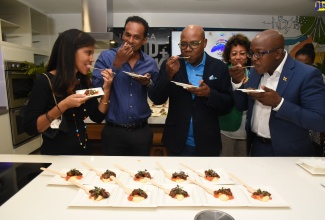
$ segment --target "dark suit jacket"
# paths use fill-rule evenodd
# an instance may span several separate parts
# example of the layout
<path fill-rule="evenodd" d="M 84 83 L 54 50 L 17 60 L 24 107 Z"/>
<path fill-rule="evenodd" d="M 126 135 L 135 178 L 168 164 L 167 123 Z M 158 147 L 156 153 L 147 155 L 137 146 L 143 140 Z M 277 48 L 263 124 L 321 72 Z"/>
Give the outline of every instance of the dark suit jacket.
<path fill-rule="evenodd" d="M 169 97 L 169 108 L 162 140 L 164 144 L 171 152 L 180 153 L 186 144 L 191 117 L 193 121 L 193 129 L 196 147 L 200 155 L 205 156 L 218 156 L 221 149 L 221 142 L 218 116 L 222 114 L 228 113 L 233 106 L 233 102 L 231 89 L 230 78 L 227 65 L 220 61 L 206 54 L 206 60 L 203 77 L 204 82 L 210 87 L 211 92 L 209 97 L 196 97 L 193 99 L 191 93 L 169 81 L 166 70 L 166 60 L 161 66 L 160 71 L 152 92 L 150 98 L 155 104 L 163 104 Z M 180 69 L 171 80 L 189 84 L 184 60 L 180 60 Z"/>
<path fill-rule="evenodd" d="M 276 91 L 284 100 L 283 104 L 277 112 L 272 110 L 270 116 L 269 125 L 273 149 L 276 156 L 308 156 L 312 154 L 311 141 L 309 135 L 309 130 L 320 131 L 325 131 L 325 86 L 320 71 L 313 67 L 302 63 L 293 59 L 288 55 L 281 74 Z M 246 130 L 251 133 L 251 124 L 252 112 L 255 101 L 244 93 L 234 90 L 235 105 L 240 111 L 248 110 L 247 117 L 247 123 Z M 255 69 L 251 69 L 251 71 L 248 82 L 242 87 L 247 88 L 258 88 L 262 75 L 256 73 Z"/>

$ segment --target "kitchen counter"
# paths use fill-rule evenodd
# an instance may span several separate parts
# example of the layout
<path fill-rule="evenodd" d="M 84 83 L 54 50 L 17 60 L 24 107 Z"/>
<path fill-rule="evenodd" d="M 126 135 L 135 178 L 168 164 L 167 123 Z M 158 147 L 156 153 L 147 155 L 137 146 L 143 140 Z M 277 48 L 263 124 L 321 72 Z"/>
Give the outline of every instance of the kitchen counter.
<path fill-rule="evenodd" d="M 8 113 L 8 111 L 7 107 L 4 107 L 0 106 L 0 115 L 2 115 Z"/>
<path fill-rule="evenodd" d="M 221 168 L 227 172 L 231 172 L 250 185 L 265 185 L 272 186 L 281 197 L 288 203 L 290 207 L 212 207 L 168 207 L 146 208 L 135 207 L 131 208 L 93 207 L 69 207 L 69 203 L 79 190 L 76 186 L 48 185 L 49 181 L 53 178 L 53 174 L 43 172 L 0 207 L 0 219 L 20 220 L 25 219 L 42 220 L 73 219 L 84 220 L 92 218 L 113 220 L 118 219 L 193 220 L 198 212 L 208 209 L 216 209 L 226 212 L 238 220 L 272 220 L 276 219 L 295 220 L 303 220 L 307 219 L 320 220 L 325 219 L 325 187 L 321 186 L 321 182 L 325 182 L 325 175 L 313 175 L 296 164 L 299 158 L 290 157 L 272 158 L 255 158 L 241 157 L 237 158 L 225 157 L 198 158 L 184 157 L 122 157 L 88 156 L 53 156 L 31 155 L 0 155 L 0 162 L 41 162 L 52 163 L 51 168 L 56 170 L 77 168 L 86 169 L 80 162 L 84 161 L 98 168 L 110 168 L 115 164 L 119 164 L 130 170 L 154 169 L 158 171 L 157 161 L 164 165 L 167 170 L 173 169 L 177 170 L 182 169 L 179 163 L 187 164 L 196 169 L 208 169 Z"/>

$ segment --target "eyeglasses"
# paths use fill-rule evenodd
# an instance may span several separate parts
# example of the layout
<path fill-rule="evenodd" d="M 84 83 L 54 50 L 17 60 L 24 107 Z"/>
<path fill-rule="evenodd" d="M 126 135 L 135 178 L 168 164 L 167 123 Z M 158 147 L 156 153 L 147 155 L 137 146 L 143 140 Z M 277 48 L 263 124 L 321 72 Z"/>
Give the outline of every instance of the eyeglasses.
<path fill-rule="evenodd" d="M 269 54 L 269 53 L 277 51 L 277 50 L 281 48 L 276 48 L 276 49 L 259 52 L 256 52 L 254 53 L 251 51 L 248 52 L 247 55 L 248 58 L 252 58 L 254 55 L 254 58 L 258 59 L 263 57 L 263 55 Z"/>
<path fill-rule="evenodd" d="M 189 46 L 191 49 L 195 49 L 199 47 L 199 46 L 203 41 L 205 39 L 200 40 L 202 41 L 193 41 L 189 43 L 183 42 L 181 42 L 178 44 L 181 49 L 185 49 Z"/>

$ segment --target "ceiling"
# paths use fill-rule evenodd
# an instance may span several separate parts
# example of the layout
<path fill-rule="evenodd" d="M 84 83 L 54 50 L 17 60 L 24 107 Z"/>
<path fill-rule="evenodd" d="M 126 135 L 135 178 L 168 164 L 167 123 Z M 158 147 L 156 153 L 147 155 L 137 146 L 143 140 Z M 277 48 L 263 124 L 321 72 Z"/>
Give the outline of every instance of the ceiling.
<path fill-rule="evenodd" d="M 272 0 L 268 1 L 258 0 L 113 0 L 113 13 L 182 13 L 205 14 L 235 14 L 258 15 L 274 15 L 297 16 L 325 16 L 325 11 L 319 12 L 315 11 L 315 0 Z M 68 14 L 81 13 L 81 0 L 17 0 L 33 8 L 46 14 Z"/>

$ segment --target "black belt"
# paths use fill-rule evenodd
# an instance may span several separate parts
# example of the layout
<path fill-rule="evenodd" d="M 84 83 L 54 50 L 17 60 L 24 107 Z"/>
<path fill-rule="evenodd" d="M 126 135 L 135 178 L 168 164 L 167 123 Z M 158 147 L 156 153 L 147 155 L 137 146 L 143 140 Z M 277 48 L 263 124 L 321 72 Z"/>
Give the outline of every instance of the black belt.
<path fill-rule="evenodd" d="M 254 133 L 253 132 L 254 138 L 255 138 L 259 141 L 266 144 L 270 144 L 271 143 L 271 139 L 270 138 L 266 138 L 258 136 Z"/>
<path fill-rule="evenodd" d="M 113 127 L 124 128 L 129 130 L 133 130 L 136 129 L 141 128 L 147 125 L 147 120 L 137 123 L 129 124 L 120 124 L 114 123 L 107 121 L 107 125 Z"/>

